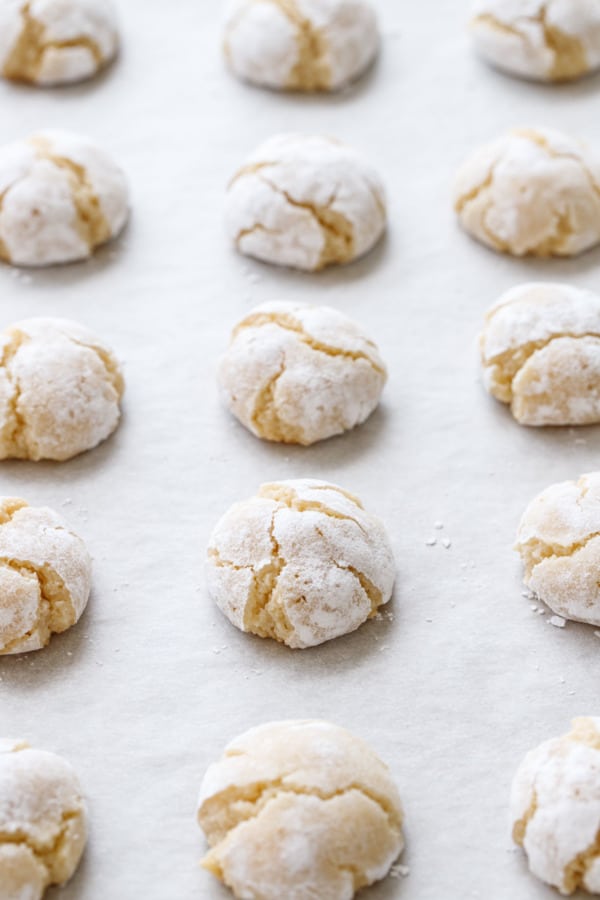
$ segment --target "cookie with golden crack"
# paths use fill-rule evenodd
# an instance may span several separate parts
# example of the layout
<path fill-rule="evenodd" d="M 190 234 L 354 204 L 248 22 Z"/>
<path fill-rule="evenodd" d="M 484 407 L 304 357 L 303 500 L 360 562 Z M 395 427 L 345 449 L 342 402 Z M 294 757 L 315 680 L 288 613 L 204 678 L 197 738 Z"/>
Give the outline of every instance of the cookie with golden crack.
<path fill-rule="evenodd" d="M 225 27 L 224 50 L 229 67 L 238 77 L 258 85 L 274 89 L 304 91 L 335 91 L 345 86 L 360 76 L 373 63 L 379 48 L 379 33 L 375 12 L 368 0 L 237 0 L 231 6 Z"/>
<path fill-rule="evenodd" d="M 118 47 L 116 12 L 112 0 L 0 0 L 0 73 L 6 78 L 42 86 L 49 86 L 73 83 L 93 77 L 115 57 Z"/>
<path fill-rule="evenodd" d="M 263 484 L 255 496 L 233 505 L 218 522 L 209 541 L 207 567 L 208 593 L 230 622 L 242 631 L 281 642 L 292 648 L 306 648 L 320 644 L 355 630 L 390 600 L 395 576 L 394 556 L 382 521 L 365 511 L 359 500 L 336 485 L 310 478 Z"/>
<path fill-rule="evenodd" d="M 525 566 L 524 583 L 553 611 L 564 618 L 600 626 L 600 582 L 598 576 L 600 569 L 600 471 L 581 476 L 578 481 L 567 481 L 550 486 L 534 499 L 525 510 L 518 529 L 516 549 L 519 553 Z"/>
<path fill-rule="evenodd" d="M 518 129 L 481 148 L 468 158 L 459 171 L 454 188 L 455 209 L 462 227 L 473 237 L 490 248 L 516 256 L 575 256 L 600 243 L 600 155 L 574 139 L 551 129 Z"/>
<path fill-rule="evenodd" d="M 509 404 L 514 417 L 520 424 L 532 426 L 585 425 L 600 422 L 600 296 L 568 285 L 545 283 L 531 283 L 518 286 L 507 292 L 487 314 L 480 342 L 484 382 L 487 389 L 496 399 Z"/>
<path fill-rule="evenodd" d="M 600 829 L 600 717 L 581 717 L 574 720 L 569 734 L 547 741 L 527 754 L 517 772 L 512 785 L 510 807 L 514 841 L 525 850 L 531 872 L 544 882 L 557 888 L 564 895 L 571 895 L 580 888 L 594 894 L 600 894 L 600 843 L 598 837 Z"/>
<path fill-rule="evenodd" d="M 523 78 L 546 82 L 561 82 L 573 80 L 594 71 L 600 67 L 600 4 L 595 0 L 474 0 L 470 30 L 476 50 L 484 59 L 503 71 Z"/>
<path fill-rule="evenodd" d="M 226 227 L 239 252 L 269 263 L 315 272 L 330 265 L 347 263 L 364 255 L 376 245 L 385 230 L 387 216 L 384 190 L 378 175 L 359 153 L 338 141 L 326 137 L 297 134 L 282 134 L 270 138 L 254 152 L 234 177 L 228 189 L 226 208 Z"/>
<path fill-rule="evenodd" d="M 283 302 L 272 302 L 256 307 L 234 329 L 230 345 L 219 365 L 218 378 L 225 401 L 235 416 L 255 435 L 266 440 L 309 445 L 346 431 L 365 421 L 377 406 L 387 378 L 386 368 L 375 345 L 354 322 L 334 309 Z"/>
<path fill-rule="evenodd" d="M 33 508 L 20 498 L 0 498 L 0 655 L 17 654 L 41 649 L 47 645 L 53 633 L 61 633 L 73 626 L 80 618 L 88 602 L 91 584 L 91 559 L 84 543 L 57 513 L 47 507 Z"/>
<path fill-rule="evenodd" d="M 128 217 L 129 192 L 126 177 L 110 156 L 88 139 L 65 131 L 48 130 L 26 139 L 0 147 L 0 259 L 17 266 L 41 267 L 88 259 L 96 248 L 117 236 L 123 229 Z"/>
<path fill-rule="evenodd" d="M 211 848 L 201 864 L 229 887 L 236 897 L 257 900 L 350 900 L 358 890 L 384 878 L 403 848 L 403 812 L 398 791 L 387 767 L 365 742 L 338 726 L 321 720 L 278 721 L 255 727 L 228 744 L 221 760 L 208 768 L 202 784 L 197 818 Z"/>
<path fill-rule="evenodd" d="M 40 900 L 48 886 L 65 884 L 76 870 L 84 850 L 87 838 L 87 813 L 79 781 L 71 765 L 57 754 L 31 748 L 24 742 L 0 739 L 0 900 Z"/>

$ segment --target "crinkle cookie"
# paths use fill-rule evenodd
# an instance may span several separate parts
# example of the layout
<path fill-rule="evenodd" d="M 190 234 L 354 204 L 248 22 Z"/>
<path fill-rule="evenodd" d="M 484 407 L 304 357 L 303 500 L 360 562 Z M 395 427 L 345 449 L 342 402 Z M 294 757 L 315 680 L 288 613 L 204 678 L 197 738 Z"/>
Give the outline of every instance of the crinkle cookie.
<path fill-rule="evenodd" d="M 360 76 L 374 60 L 379 48 L 379 35 L 375 12 L 368 0 L 235 0 L 226 23 L 224 48 L 229 67 L 240 78 L 269 88 L 308 91 L 325 91 L 339 89 Z"/>
<path fill-rule="evenodd" d="M 600 297 L 591 292 L 560 284 L 534 283 L 519 286 L 507 292 L 487 314 L 480 342 L 484 381 L 489 392 L 500 401 L 510 404 L 512 413 L 519 423 L 532 426 L 592 424 L 600 421 Z"/>
<path fill-rule="evenodd" d="M 41 900 L 47 887 L 66 883 L 75 872 L 85 847 L 87 836 L 86 809 L 78 779 L 71 765 L 61 757 L 49 752 L 33 749 L 23 742 L 0 739 L 0 900 Z"/>
<path fill-rule="evenodd" d="M 52 634 L 66 631 L 79 620 L 87 604 L 91 583 L 91 560 L 84 543 L 58 514 L 46 507 L 32 508 L 22 499 L 0 497 L 0 654 L 15 654 L 37 650 L 47 645 Z"/>
<path fill-rule="evenodd" d="M 86 138 L 63 131 L 52 130 L 41 132 L 28 139 L 0 147 L 0 259 L 15 265 L 39 267 L 88 259 L 94 250 L 120 233 L 128 219 L 128 185 L 124 174 L 106 153 Z"/>
<path fill-rule="evenodd" d="M 254 152 L 234 177 L 228 189 L 226 213 L 227 229 L 239 251 L 247 255 L 273 264 L 314 271 L 336 264 L 347 263 L 367 253 L 379 240 L 386 228 L 386 208 L 384 190 L 377 173 L 354 149 L 327 137 L 286 134 L 270 138 Z"/>
<path fill-rule="evenodd" d="M 470 28 L 477 51 L 488 61 L 498 68 L 515 75 L 545 82 L 569 81 L 580 77 L 600 67 L 600 5 L 597 0 L 475 0 Z"/>
<path fill-rule="evenodd" d="M 84 80 L 93 76 L 113 59 L 117 52 L 118 40 L 115 8 L 110 0 L 10 0 L 0 0 L 0 71 L 4 77 L 43 86 L 65 84 Z"/>
<path fill-rule="evenodd" d="M 16 323 L 0 334 L 0 459 L 19 458 L 35 460 L 48 459 L 63 461 L 96 446 L 116 429 L 120 417 L 119 403 L 125 386 L 119 364 L 109 348 L 85 328 L 70 320 L 43 318 L 34 318 Z"/>
<path fill-rule="evenodd" d="M 274 722 L 256 727 L 229 743 L 221 760 L 209 767 L 203 780 L 197 817 L 211 848 L 201 864 L 227 885 L 240 900 L 350 900 L 358 890 L 385 877 L 403 847 L 403 813 L 398 792 L 387 767 L 366 743 L 340 727 L 320 720 Z"/>
<path fill-rule="evenodd" d="M 480 242 L 498 251 L 516 256 L 574 256 L 600 243 L 600 157 L 572 138 L 550 129 L 519 129 L 511 132 L 494 142 L 483 147 L 469 157 L 460 170 L 455 184 L 455 208 L 463 228 Z"/>
<path fill-rule="evenodd" d="M 600 718 L 583 717 L 573 720 L 571 732 L 561 737 L 547 741 L 527 754 L 517 772 L 512 786 L 510 806 L 514 840 L 527 854 L 530 869 L 539 879 L 559 889 L 561 894 L 570 895 L 580 888 L 595 894 L 600 893 L 600 731 Z"/>
<path fill-rule="evenodd" d="M 364 510 L 360 500 L 336 486 L 322 481 L 304 479 L 263 484 L 256 496 L 233 505 L 218 523 L 211 536 L 208 549 L 207 576 L 210 595 L 231 623 L 242 631 L 277 640 L 293 648 L 311 647 L 355 630 L 391 598 L 395 574 L 394 558 L 388 537 L 380 520 Z"/>
<path fill-rule="evenodd" d="M 365 421 L 377 406 L 387 378 L 386 368 L 374 343 L 365 336 L 360 327 L 334 309 L 273 301 L 256 307 L 234 329 L 230 346 L 220 363 L 218 377 L 227 404 L 236 417 L 257 436 L 268 440 L 307 445 L 344 432 Z"/>
<path fill-rule="evenodd" d="M 580 476 L 578 481 L 567 481 L 550 486 L 533 500 L 524 513 L 518 531 L 516 548 L 525 564 L 525 583 L 552 611 L 565 618 L 600 626 L 600 471 Z"/>

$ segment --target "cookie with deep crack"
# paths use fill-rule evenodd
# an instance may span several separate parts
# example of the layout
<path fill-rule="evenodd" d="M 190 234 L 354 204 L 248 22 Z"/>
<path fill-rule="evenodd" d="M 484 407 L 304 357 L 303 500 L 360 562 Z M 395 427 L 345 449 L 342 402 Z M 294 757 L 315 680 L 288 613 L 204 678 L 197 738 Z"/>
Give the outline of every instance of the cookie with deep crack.
<path fill-rule="evenodd" d="M 600 243 L 600 155 L 574 139 L 551 129 L 518 129 L 481 148 L 468 158 L 458 173 L 454 191 L 456 212 L 463 228 L 480 242 L 498 251 L 516 256 L 575 256 Z"/>
<path fill-rule="evenodd" d="M 0 72 L 5 78 L 43 86 L 59 85 L 82 81 L 92 77 L 112 61 L 118 50 L 118 39 L 116 15 L 112 0 L 0 0 Z"/>
<path fill-rule="evenodd" d="M 242 631 L 281 642 L 292 648 L 305 648 L 317 645 L 355 630 L 390 600 L 395 576 L 395 564 L 388 536 L 381 521 L 364 510 L 360 500 L 337 486 L 318 480 L 304 479 L 263 484 L 256 495 L 231 507 L 217 524 L 209 540 L 207 570 L 209 594 L 232 624 Z"/>
<path fill-rule="evenodd" d="M 497 68 L 514 75 L 543 82 L 558 82 L 571 81 L 600 68 L 600 4 L 595 0 L 474 0 L 470 30 L 476 50 L 485 59 Z"/>
<path fill-rule="evenodd" d="M 71 765 L 64 759 L 56 754 L 31 748 L 24 742 L 0 739 L 0 900 L 40 900 L 48 886 L 64 884 L 71 878 L 77 868 L 85 847 L 87 836 L 87 814 L 79 781 Z"/>
<path fill-rule="evenodd" d="M 527 754 L 517 772 L 512 785 L 510 805 L 514 841 L 525 850 L 531 872 L 544 882 L 557 888 L 564 895 L 571 895 L 580 888 L 596 895 L 600 893 L 600 717 L 581 717 L 574 720 L 570 733 L 545 742 Z"/>
<path fill-rule="evenodd" d="M 52 634 L 66 631 L 80 619 L 88 601 L 91 583 L 91 559 L 84 543 L 57 513 L 47 507 L 31 508 L 23 499 L 0 497 L 0 654 L 15 654 L 37 650 L 47 646 Z"/>
<path fill-rule="evenodd" d="M 600 296 L 568 285 L 545 283 L 529 283 L 509 290 L 488 312 L 480 339 L 481 357 L 485 387 L 495 398 L 510 405 L 514 417 L 520 424 L 532 426 L 585 425 L 600 422 Z"/>
<path fill-rule="evenodd" d="M 368 0 L 234 0 L 225 25 L 224 51 L 229 67 L 238 77 L 258 85 L 275 89 L 305 91 L 332 91 L 340 89 L 360 76 L 373 63 L 379 48 L 379 35 L 376 14 Z"/>
<path fill-rule="evenodd" d="M 52 130 L 38 133 L 28 139 L 0 147 L 0 260 L 19 266 L 40 267 L 88 259 L 97 247 L 109 241 L 121 232 L 128 218 L 128 184 L 123 172 L 104 151 L 87 138 L 64 131 Z"/>
<path fill-rule="evenodd" d="M 579 481 L 567 481 L 550 486 L 534 499 L 525 510 L 519 526 L 516 546 L 525 566 L 524 583 L 553 611 L 564 618 L 600 626 L 600 581 L 598 575 L 600 571 L 600 471 L 580 476 Z"/>
<path fill-rule="evenodd" d="M 398 791 L 386 765 L 365 742 L 335 724 L 316 720 L 272 722 L 252 729 L 228 744 L 221 760 L 208 768 L 202 784 L 197 818 L 211 848 L 201 864 L 230 888 L 235 897 L 257 900 L 350 900 L 360 889 L 384 878 L 403 848 L 403 813 Z"/>
<path fill-rule="evenodd" d="M 386 227 L 386 206 L 384 189 L 376 172 L 355 150 L 331 138 L 296 134 L 284 134 L 273 137 L 260 146 L 247 160 L 231 181 L 227 194 L 226 217 L 227 229 L 238 251 L 269 263 L 311 271 L 319 270 L 331 265 L 347 263 L 367 253 L 380 239 Z"/>
<path fill-rule="evenodd" d="M 346 431 L 365 421 L 377 406 L 387 378 L 387 371 L 376 346 L 353 321 L 333 309 L 285 302 L 270 302 L 257 307 L 235 326 L 229 348 L 220 361 L 218 378 L 225 401 L 235 416 L 255 435 L 266 440 L 309 445 Z"/>

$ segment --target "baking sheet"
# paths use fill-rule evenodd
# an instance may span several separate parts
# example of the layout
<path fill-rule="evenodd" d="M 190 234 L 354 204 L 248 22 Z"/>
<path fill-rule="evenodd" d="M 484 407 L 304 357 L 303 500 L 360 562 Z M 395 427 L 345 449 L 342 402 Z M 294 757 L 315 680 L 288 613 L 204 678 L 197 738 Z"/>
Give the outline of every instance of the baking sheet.
<path fill-rule="evenodd" d="M 2 321 L 47 314 L 79 319 L 111 343 L 125 363 L 127 383 L 124 421 L 112 440 L 67 464 L 2 463 L 0 491 L 59 509 L 87 541 L 95 562 L 93 596 L 82 622 L 38 654 L 0 660 L 0 732 L 66 755 L 79 771 L 92 813 L 89 847 L 77 876 L 51 900 L 222 899 L 230 894 L 196 866 L 205 846 L 194 821 L 196 795 L 204 770 L 231 737 L 260 722 L 286 717 L 324 716 L 346 726 L 371 742 L 394 771 L 405 804 L 408 878 L 390 879 L 364 894 L 369 900 L 526 897 L 534 900 L 556 896 L 531 876 L 509 837 L 506 797 L 514 769 L 528 748 L 567 729 L 573 715 L 597 713 L 599 640 L 588 626 L 551 627 L 521 595 L 520 564 L 511 547 L 522 508 L 542 487 L 598 467 L 599 429 L 525 430 L 479 386 L 476 340 L 484 312 L 502 291 L 525 279 L 557 279 L 598 290 L 598 250 L 574 261 L 520 262 L 489 253 L 457 230 L 451 210 L 450 187 L 455 168 L 473 147 L 514 125 L 547 124 L 600 144 L 600 77 L 554 89 L 524 84 L 489 70 L 472 56 L 463 28 L 467 4 L 426 0 L 410 5 L 378 0 L 385 42 L 380 63 L 357 87 L 336 97 L 281 96 L 241 85 L 225 72 L 219 55 L 221 4 L 202 0 L 121 0 L 124 53 L 109 73 L 89 85 L 54 92 L 0 85 L 0 141 L 53 125 L 93 135 L 114 153 L 132 179 L 134 215 L 125 236 L 87 264 L 24 274 L 1 268 Z M 296 652 L 236 632 L 207 599 L 202 571 L 204 550 L 211 527 L 231 502 L 252 494 L 263 480 L 308 476 L 331 479 L 353 491 L 389 525 L 399 572 L 392 614 L 324 647 Z M 221 409 L 214 382 L 215 363 L 234 322 L 256 303 L 276 299 L 330 304 L 365 324 L 390 366 L 390 379 L 381 409 L 356 432 L 307 449 L 261 444 Z M 390 192 L 389 237 L 367 259 L 349 267 L 312 276 L 277 270 L 235 256 L 221 230 L 224 184 L 255 143 L 280 130 L 324 131 L 356 144 L 378 165 Z"/>

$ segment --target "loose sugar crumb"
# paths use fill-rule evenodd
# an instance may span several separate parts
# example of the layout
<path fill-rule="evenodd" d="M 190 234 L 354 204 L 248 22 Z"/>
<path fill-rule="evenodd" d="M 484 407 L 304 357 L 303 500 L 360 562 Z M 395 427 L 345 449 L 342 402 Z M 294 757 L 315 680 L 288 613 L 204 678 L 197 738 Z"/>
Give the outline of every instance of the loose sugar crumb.
<path fill-rule="evenodd" d="M 548 624 L 550 624 L 558 628 L 564 628 L 566 624 L 566 620 L 559 616 L 554 615 L 548 620 Z"/>

